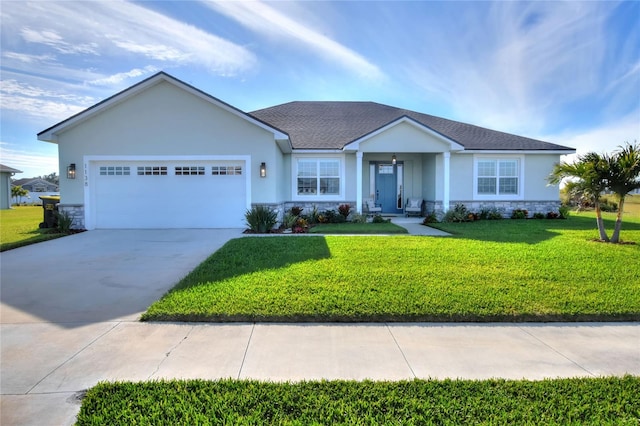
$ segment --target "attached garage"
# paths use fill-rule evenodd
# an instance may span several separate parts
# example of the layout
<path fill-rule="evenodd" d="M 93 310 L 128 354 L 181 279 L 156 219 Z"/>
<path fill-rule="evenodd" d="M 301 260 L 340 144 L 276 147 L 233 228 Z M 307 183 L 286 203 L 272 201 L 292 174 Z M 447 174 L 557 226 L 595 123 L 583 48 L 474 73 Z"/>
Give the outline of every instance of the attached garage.
<path fill-rule="evenodd" d="M 173 158 L 152 160 L 146 159 L 117 160 L 95 159 L 85 162 L 90 171 L 85 203 L 91 227 L 98 229 L 219 228 L 243 228 L 245 211 L 250 207 L 249 190 L 250 175 L 246 159 L 185 159 Z"/>

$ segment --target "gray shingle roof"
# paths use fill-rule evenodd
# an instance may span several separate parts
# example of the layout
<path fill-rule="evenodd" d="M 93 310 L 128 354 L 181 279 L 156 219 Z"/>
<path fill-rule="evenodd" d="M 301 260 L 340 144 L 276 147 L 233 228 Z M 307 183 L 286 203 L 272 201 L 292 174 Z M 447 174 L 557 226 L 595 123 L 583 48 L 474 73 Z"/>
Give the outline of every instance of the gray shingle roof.
<path fill-rule="evenodd" d="M 399 119 L 406 116 L 460 144 L 467 150 L 549 150 L 574 152 L 573 148 L 488 129 L 473 125 L 372 102 L 332 102 L 322 101 L 316 102 L 296 101 L 267 108 L 249 113 L 254 117 L 289 134 L 294 149 L 342 149 L 346 145 Z"/>

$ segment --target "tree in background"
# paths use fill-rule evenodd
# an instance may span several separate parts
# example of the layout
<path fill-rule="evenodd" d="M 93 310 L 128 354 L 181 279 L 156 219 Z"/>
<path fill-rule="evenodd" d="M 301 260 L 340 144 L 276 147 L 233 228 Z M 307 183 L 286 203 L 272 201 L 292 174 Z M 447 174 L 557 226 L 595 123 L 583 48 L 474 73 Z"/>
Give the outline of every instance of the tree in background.
<path fill-rule="evenodd" d="M 28 196 L 29 192 L 29 191 L 25 189 L 20 186 L 12 186 L 11 189 L 11 194 L 12 198 L 15 197 L 18 203 L 22 203 L 22 197 Z"/>
<path fill-rule="evenodd" d="M 622 223 L 622 219 L 625 199 L 627 195 L 636 189 L 640 188 L 640 147 L 637 143 L 633 145 L 627 142 L 624 146 L 620 146 L 609 159 L 608 176 L 608 181 L 607 188 L 615 194 L 618 200 L 618 211 L 614 231 L 611 238 L 611 242 L 618 243 Z"/>
<path fill-rule="evenodd" d="M 602 217 L 600 205 L 602 194 L 607 187 L 607 178 L 609 163 L 608 155 L 601 155 L 594 152 L 591 152 L 579 157 L 573 163 L 561 162 L 555 165 L 553 170 L 548 179 L 550 184 L 557 185 L 564 179 L 570 179 L 571 190 L 573 194 L 587 200 L 593 204 L 595 208 L 598 229 L 601 240 L 608 242 L 609 238 L 606 231 Z"/>

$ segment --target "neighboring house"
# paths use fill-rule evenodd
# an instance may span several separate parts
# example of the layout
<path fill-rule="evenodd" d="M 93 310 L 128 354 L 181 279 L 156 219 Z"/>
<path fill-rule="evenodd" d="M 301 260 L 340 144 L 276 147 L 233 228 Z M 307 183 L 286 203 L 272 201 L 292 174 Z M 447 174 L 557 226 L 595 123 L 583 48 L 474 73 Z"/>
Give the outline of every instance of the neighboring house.
<path fill-rule="evenodd" d="M 52 192 L 58 192 L 59 190 L 58 185 L 42 179 L 25 178 L 23 179 L 15 180 L 12 185 L 15 186 L 20 186 L 28 191 L 33 193 Z"/>
<path fill-rule="evenodd" d="M 11 209 L 11 177 L 17 173 L 23 173 L 20 170 L 0 164 L 0 209 Z"/>
<path fill-rule="evenodd" d="M 333 208 L 345 202 L 362 212 L 364 200 L 374 198 L 386 214 L 402 213 L 406 199 L 414 196 L 425 200 L 427 211 L 443 212 L 458 202 L 473 210 L 493 206 L 505 209 L 506 215 L 516 208 L 545 212 L 559 208 L 559 187 L 548 186 L 546 179 L 560 156 L 576 152 L 571 148 L 500 132 L 437 117 L 369 102 L 293 102 L 249 113 L 244 112 L 165 73 L 161 72 L 37 134 L 40 140 L 59 144 L 61 208 L 75 217 L 74 227 L 97 228 L 207 228 L 244 227 L 244 213 L 254 205 L 270 205 L 281 214 L 291 206 Z"/>

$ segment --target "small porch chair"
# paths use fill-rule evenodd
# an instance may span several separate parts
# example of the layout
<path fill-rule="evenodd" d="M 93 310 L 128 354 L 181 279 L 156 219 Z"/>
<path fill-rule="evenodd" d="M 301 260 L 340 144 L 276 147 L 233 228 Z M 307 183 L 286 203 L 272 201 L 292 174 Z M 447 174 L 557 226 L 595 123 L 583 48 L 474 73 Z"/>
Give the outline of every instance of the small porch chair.
<path fill-rule="evenodd" d="M 405 214 L 407 217 L 411 215 L 422 216 L 422 208 L 423 200 L 420 198 L 408 198 L 405 207 Z"/>
<path fill-rule="evenodd" d="M 366 199 L 365 198 L 364 203 L 366 210 L 369 215 L 374 215 L 382 212 L 382 208 L 381 205 L 374 203 L 376 202 L 372 199 Z"/>

